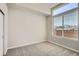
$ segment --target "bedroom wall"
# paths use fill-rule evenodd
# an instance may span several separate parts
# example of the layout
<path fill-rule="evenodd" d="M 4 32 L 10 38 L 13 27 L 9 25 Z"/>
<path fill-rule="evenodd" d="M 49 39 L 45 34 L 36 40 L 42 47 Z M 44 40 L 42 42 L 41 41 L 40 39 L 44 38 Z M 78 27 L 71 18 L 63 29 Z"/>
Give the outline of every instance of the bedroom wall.
<path fill-rule="evenodd" d="M 46 24 L 47 28 L 46 26 L 47 36 L 47 41 L 50 41 L 52 39 L 53 33 L 53 28 L 52 24 L 53 26 L 52 21 L 52 16 L 50 15 L 46 17 Z M 52 33 L 51 34 L 51 32 L 52 32 Z"/>
<path fill-rule="evenodd" d="M 8 24 L 9 28 L 9 32 L 8 36 L 9 34 L 8 47 L 9 49 L 21 46 L 32 44 L 41 42 L 46 41 L 46 17 L 42 14 L 36 12 L 30 11 L 32 10 L 25 9 L 18 7 L 14 6 L 16 7 L 8 7 L 9 13 L 9 23 Z"/>

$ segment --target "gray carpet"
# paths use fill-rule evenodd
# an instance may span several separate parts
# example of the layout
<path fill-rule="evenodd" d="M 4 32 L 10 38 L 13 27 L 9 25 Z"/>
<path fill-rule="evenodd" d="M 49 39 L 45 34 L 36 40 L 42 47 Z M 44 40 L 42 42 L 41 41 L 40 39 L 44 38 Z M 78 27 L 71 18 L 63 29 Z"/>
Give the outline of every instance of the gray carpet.
<path fill-rule="evenodd" d="M 61 47 L 48 42 L 44 42 L 36 44 L 20 47 L 12 49 L 9 49 L 6 55 L 4 56 L 78 56 L 79 54 L 70 50 L 66 49 Z"/>

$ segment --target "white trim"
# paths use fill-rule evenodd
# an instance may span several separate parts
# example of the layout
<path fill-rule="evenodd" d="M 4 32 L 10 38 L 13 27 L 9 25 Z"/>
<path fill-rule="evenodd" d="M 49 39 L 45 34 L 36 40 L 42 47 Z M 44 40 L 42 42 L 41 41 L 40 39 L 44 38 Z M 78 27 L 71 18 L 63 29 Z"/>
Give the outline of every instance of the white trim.
<path fill-rule="evenodd" d="M 20 45 L 9 47 L 7 48 L 9 49 L 18 48 L 19 47 L 26 46 L 39 43 L 44 42 L 47 40 L 42 40 L 44 41 L 33 42 L 29 43 L 25 43 Z"/>
<path fill-rule="evenodd" d="M 66 37 L 58 36 L 53 37 L 56 38 L 63 39 L 61 38 L 66 39 L 67 39 L 75 41 L 79 40 L 78 39 L 78 34 L 77 37 L 73 38 Z"/>
<path fill-rule="evenodd" d="M 6 54 L 8 50 L 8 49 L 2 54 L 5 55 L 6 55 Z"/>

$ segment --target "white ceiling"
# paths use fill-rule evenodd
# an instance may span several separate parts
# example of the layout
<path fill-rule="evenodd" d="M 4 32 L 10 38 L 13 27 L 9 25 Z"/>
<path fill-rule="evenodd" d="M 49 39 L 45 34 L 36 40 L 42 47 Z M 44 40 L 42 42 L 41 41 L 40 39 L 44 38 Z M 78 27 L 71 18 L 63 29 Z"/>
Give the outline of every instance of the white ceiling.
<path fill-rule="evenodd" d="M 11 3 L 13 4 L 8 4 L 9 7 L 10 5 L 10 7 L 14 5 L 15 6 L 21 6 L 21 7 L 30 9 L 44 14 L 49 15 L 51 14 L 51 8 L 52 8 L 60 3 Z"/>

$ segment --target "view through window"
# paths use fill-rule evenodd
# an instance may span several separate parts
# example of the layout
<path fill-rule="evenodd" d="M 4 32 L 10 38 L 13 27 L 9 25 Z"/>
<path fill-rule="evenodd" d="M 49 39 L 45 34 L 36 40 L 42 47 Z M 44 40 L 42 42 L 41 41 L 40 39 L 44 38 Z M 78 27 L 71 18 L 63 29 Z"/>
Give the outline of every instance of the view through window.
<path fill-rule="evenodd" d="M 53 19 L 51 19 L 55 22 L 54 23 L 52 26 L 54 25 L 54 33 L 56 37 L 62 37 L 71 39 L 76 40 L 78 31 L 78 8 L 77 10 L 78 6 L 76 3 L 68 3 L 70 4 L 65 4 L 62 6 L 54 9 L 52 12 Z"/>

